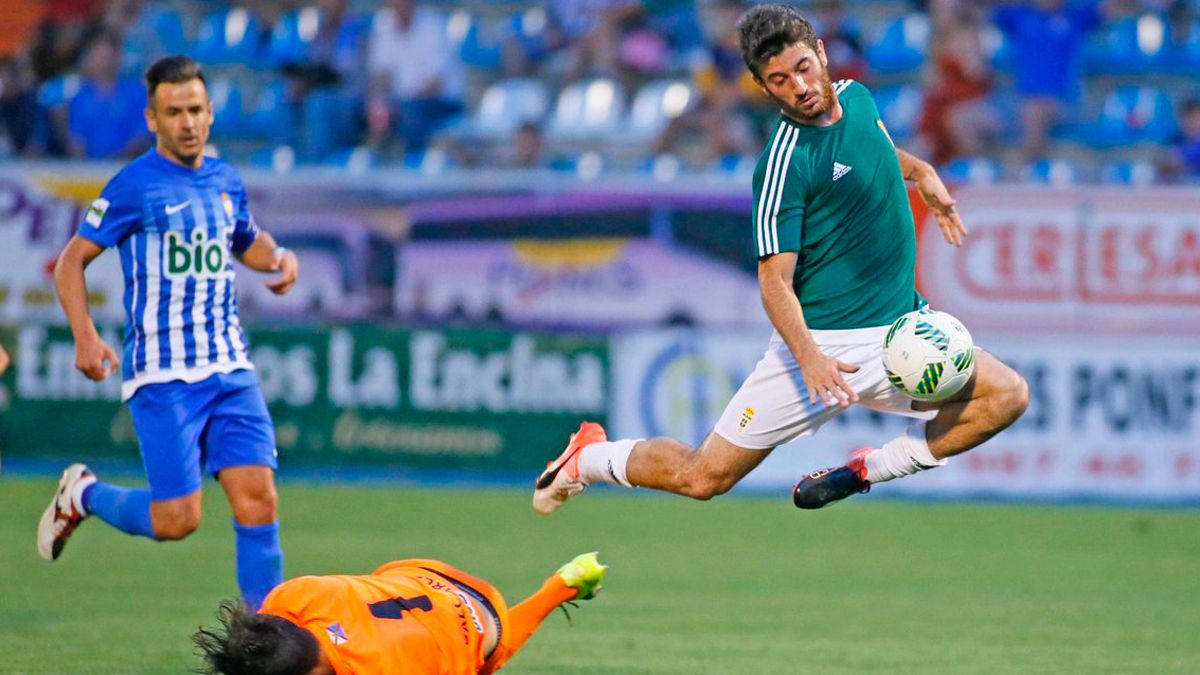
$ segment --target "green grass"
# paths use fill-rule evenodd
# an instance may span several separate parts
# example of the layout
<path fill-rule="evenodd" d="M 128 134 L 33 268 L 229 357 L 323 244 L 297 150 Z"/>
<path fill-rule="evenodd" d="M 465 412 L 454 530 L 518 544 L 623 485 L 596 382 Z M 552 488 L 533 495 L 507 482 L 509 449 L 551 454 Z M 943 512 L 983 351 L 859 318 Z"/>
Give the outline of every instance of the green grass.
<path fill-rule="evenodd" d="M 1200 513 L 1183 511 L 862 502 L 806 514 L 779 500 L 727 498 L 704 504 L 646 494 L 590 493 L 548 519 L 533 515 L 525 492 L 287 485 L 281 488 L 283 534 L 288 573 L 364 573 L 388 559 L 417 556 L 445 559 L 495 583 L 512 602 L 533 590 L 549 573 L 578 553 L 598 548 L 611 569 L 604 594 L 573 612 L 574 628 L 557 612 L 504 671 L 515 673 L 698 674 L 879 673 L 1196 673 L 1200 663 Z M 205 525 L 185 543 L 159 544 L 126 537 L 97 522 L 84 523 L 59 561 L 51 565 L 36 559 L 33 528 L 54 484 L 51 480 L 0 479 L 0 673 L 179 673 L 197 665 L 188 637 L 199 624 L 209 624 L 218 600 L 235 593 L 229 511 L 215 486 L 209 486 Z"/>

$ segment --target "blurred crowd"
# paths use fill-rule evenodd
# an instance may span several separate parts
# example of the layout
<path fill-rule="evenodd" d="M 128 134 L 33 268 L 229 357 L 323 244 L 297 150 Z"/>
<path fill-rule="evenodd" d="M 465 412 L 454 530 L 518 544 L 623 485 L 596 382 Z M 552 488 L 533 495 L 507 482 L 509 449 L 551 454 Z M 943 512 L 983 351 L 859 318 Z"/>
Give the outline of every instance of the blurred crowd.
<path fill-rule="evenodd" d="M 346 0 L 201 2 L 197 0 L 5 0 L 0 17 L 0 156 L 112 159 L 134 156 L 151 143 L 140 117 L 146 100 L 139 73 L 157 56 L 187 52 L 205 65 L 218 118 L 213 137 L 221 152 L 278 169 L 297 164 L 503 166 L 587 172 L 607 167 L 654 171 L 743 171 L 754 163 L 776 112 L 743 67 L 734 24 L 750 3 L 739 0 L 549 0 L 545 2 Z M 1139 183 L 1200 178 L 1200 0 L 1019 0 L 977 3 L 970 0 L 812 0 L 797 3 L 824 39 L 833 79 L 855 78 L 869 85 L 896 142 L 945 166 L 951 178 L 972 182 L 1011 178 L 1052 183 L 1104 180 Z"/>

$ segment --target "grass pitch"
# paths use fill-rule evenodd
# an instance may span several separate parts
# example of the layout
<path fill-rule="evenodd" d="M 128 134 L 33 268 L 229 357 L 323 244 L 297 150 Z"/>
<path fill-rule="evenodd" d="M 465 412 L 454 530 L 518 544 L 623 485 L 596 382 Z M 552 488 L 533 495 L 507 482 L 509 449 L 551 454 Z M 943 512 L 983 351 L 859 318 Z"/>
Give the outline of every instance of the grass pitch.
<path fill-rule="evenodd" d="M 814 513 L 798 512 L 783 499 L 723 498 L 706 504 L 655 495 L 596 491 L 545 519 L 532 514 L 527 492 L 285 484 L 280 489 L 287 575 L 367 572 L 388 559 L 415 556 L 440 558 L 486 578 L 515 602 L 576 553 L 598 549 L 610 570 L 604 594 L 573 612 L 573 628 L 556 612 L 504 672 L 537 674 L 1036 673 L 1197 673 L 1200 661 L 1200 512 L 1093 508 L 903 503 L 861 500 Z M 198 666 L 188 637 L 199 624 L 209 625 L 218 601 L 235 593 L 230 515 L 217 486 L 208 483 L 204 526 L 186 542 L 159 544 L 127 537 L 96 521 L 83 524 L 58 562 L 48 565 L 36 557 L 33 531 L 54 486 L 53 479 L 0 478 L 0 673 L 179 673 Z"/>

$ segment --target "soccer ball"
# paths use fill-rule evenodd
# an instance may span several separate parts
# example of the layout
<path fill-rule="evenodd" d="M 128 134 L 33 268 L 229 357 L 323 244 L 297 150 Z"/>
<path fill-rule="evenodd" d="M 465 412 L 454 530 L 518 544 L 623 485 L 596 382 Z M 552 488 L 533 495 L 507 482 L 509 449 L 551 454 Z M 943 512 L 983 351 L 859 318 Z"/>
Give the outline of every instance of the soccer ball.
<path fill-rule="evenodd" d="M 947 313 L 924 308 L 903 315 L 894 322 L 886 335 L 883 351 L 883 362 L 888 378 L 892 385 L 913 399 L 925 402 L 944 401 L 958 393 L 972 376 L 976 364 L 974 344 L 968 331 L 959 320 Z"/>

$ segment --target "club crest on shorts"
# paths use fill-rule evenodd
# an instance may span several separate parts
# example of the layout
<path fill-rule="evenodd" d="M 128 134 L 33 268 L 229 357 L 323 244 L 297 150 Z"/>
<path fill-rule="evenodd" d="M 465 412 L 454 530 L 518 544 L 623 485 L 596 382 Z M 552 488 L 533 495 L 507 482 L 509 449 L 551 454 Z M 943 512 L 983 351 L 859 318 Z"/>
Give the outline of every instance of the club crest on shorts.
<path fill-rule="evenodd" d="M 748 407 L 744 409 L 744 410 L 738 422 L 737 427 L 738 433 L 744 434 L 752 421 L 756 411 L 752 408 Z"/>

